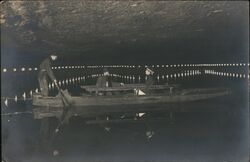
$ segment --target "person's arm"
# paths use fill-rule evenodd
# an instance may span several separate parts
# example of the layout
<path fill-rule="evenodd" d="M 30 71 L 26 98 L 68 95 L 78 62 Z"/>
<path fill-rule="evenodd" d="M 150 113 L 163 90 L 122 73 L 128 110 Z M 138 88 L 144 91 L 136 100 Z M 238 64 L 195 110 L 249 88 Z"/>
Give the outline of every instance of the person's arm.
<path fill-rule="evenodd" d="M 46 66 L 45 67 L 48 75 L 53 82 L 56 83 L 56 78 L 52 70 L 51 64 L 49 60 L 47 63 L 46 61 Z"/>

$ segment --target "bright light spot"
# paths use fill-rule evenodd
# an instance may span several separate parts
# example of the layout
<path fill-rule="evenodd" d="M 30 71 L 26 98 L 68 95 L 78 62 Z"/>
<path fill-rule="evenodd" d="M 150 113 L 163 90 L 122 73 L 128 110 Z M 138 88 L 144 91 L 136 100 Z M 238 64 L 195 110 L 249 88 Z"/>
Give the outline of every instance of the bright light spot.
<path fill-rule="evenodd" d="M 144 113 L 138 113 L 138 116 L 141 117 L 146 114 Z"/>
<path fill-rule="evenodd" d="M 24 66 L 22 69 L 21 67 L 21 71 L 25 71 L 25 70 Z"/>
<path fill-rule="evenodd" d="M 5 68 L 4 67 L 3 72 L 7 72 L 7 69 Z"/>
<path fill-rule="evenodd" d="M 26 93 L 24 92 L 22 96 L 23 96 L 24 100 L 26 100 Z"/>
<path fill-rule="evenodd" d="M 12 70 L 15 72 L 18 70 L 15 68 Z"/>
<path fill-rule="evenodd" d="M 4 103 L 8 108 L 8 100 L 6 98 Z"/>

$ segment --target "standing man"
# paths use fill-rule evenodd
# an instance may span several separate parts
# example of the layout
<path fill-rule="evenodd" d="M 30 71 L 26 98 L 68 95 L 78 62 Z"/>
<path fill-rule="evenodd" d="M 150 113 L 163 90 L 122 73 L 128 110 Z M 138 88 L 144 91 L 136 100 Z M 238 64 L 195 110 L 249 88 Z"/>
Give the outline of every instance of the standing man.
<path fill-rule="evenodd" d="M 38 74 L 38 78 L 39 84 L 41 90 L 41 94 L 44 96 L 48 96 L 49 95 L 48 82 L 48 78 L 49 78 L 53 81 L 56 86 L 57 86 L 57 81 L 51 68 L 51 62 L 56 60 L 57 59 L 57 55 L 50 55 L 50 57 L 46 58 L 40 65 L 40 70 Z"/>
<path fill-rule="evenodd" d="M 38 78 L 39 84 L 41 91 L 42 96 L 47 96 L 49 95 L 48 82 L 49 77 L 57 87 L 57 81 L 52 70 L 51 63 L 57 59 L 57 56 L 55 55 L 51 55 L 43 61 L 40 65 L 39 69 Z M 44 147 L 46 147 L 50 142 L 50 138 L 52 134 L 53 131 L 54 133 L 54 130 L 51 125 L 52 120 L 54 120 L 54 118 L 52 118 L 46 117 L 41 120 L 40 135 L 43 148 Z"/>

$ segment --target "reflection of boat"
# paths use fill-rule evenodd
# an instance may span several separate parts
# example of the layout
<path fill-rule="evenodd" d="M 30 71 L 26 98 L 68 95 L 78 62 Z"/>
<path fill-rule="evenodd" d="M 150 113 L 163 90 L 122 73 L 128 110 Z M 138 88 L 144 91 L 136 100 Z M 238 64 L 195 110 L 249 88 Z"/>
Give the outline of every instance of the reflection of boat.
<path fill-rule="evenodd" d="M 81 87 L 87 92 L 84 96 L 72 96 L 73 104 L 71 110 L 73 114 L 78 115 L 85 117 L 90 117 L 112 113 L 142 112 L 148 112 L 146 111 L 154 112 L 166 110 L 172 105 L 182 103 L 186 104 L 195 101 L 204 100 L 217 97 L 222 96 L 229 94 L 229 90 L 225 88 L 218 88 L 196 89 L 189 89 L 179 90 L 174 88 L 178 86 L 160 85 L 155 85 L 148 87 L 144 85 L 140 84 L 131 84 L 127 85 L 118 87 L 98 88 L 98 89 L 94 86 L 85 86 Z M 34 115 L 36 119 L 40 119 L 46 117 L 54 117 L 52 116 L 60 117 L 63 112 L 63 100 L 59 97 L 43 97 L 38 94 L 34 94 L 33 99 L 33 109 Z M 153 93 L 151 93 L 141 96 L 136 95 L 133 93 L 134 89 L 149 90 Z M 110 92 L 113 94 L 100 96 L 95 93 L 96 91 L 101 92 Z"/>

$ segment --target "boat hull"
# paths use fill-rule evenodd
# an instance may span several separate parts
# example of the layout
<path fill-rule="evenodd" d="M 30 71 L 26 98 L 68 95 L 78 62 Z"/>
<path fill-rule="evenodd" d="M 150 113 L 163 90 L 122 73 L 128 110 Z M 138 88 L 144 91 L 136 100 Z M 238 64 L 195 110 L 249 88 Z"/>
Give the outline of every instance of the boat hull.
<path fill-rule="evenodd" d="M 99 96 L 72 96 L 73 104 L 70 108 L 72 114 L 76 116 L 82 116 L 84 117 L 95 116 L 113 113 L 141 112 L 152 112 L 171 111 L 174 109 L 180 111 L 185 111 L 184 107 L 190 104 L 197 107 L 201 107 L 199 101 L 202 101 L 227 95 L 231 92 L 227 89 L 195 89 L 191 90 L 185 90 L 180 92 L 176 94 L 154 94 L 142 96 L 131 95 L 121 95 Z M 43 97 L 37 94 L 33 95 L 33 106 L 34 118 L 41 119 L 45 117 L 60 117 L 63 112 L 63 100 L 59 97 Z"/>

